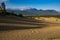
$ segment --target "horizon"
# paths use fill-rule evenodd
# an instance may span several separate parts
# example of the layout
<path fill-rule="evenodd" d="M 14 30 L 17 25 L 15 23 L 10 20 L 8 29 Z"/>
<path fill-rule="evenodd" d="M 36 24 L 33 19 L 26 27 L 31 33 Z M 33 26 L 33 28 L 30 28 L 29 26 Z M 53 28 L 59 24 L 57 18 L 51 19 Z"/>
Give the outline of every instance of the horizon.
<path fill-rule="evenodd" d="M 55 10 L 60 11 L 60 0 L 0 0 L 0 3 L 3 2 L 7 3 L 6 4 L 6 8 L 16 9 L 20 9 L 23 10 L 24 9 L 35 8 L 39 10 L 39 9 L 46 10 Z"/>

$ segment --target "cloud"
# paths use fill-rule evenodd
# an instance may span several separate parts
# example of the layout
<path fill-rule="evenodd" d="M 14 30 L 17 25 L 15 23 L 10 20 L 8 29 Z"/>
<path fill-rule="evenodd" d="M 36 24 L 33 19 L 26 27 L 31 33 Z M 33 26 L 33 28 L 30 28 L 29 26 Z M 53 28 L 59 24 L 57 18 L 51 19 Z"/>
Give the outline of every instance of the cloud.
<path fill-rule="evenodd" d="M 0 2 L 5 2 L 9 0 L 7 0 L 0 0 Z"/>
<path fill-rule="evenodd" d="M 31 9 L 30 8 L 30 7 L 23 6 L 18 8 L 21 10 Z"/>
<path fill-rule="evenodd" d="M 8 6 L 5 8 L 9 9 L 7 8 L 14 9 L 18 9 L 23 10 L 30 9 L 32 7 L 22 6 Z"/>

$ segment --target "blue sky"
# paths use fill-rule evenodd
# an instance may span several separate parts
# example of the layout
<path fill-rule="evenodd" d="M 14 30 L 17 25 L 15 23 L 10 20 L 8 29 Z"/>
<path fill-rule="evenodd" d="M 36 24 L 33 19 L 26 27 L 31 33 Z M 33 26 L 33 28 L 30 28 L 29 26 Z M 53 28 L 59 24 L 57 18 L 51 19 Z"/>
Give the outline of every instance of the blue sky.
<path fill-rule="evenodd" d="M 21 9 L 34 8 L 46 10 L 49 9 L 51 10 L 52 9 L 59 11 L 60 11 L 60 0 L 4 0 L 0 0 L 1 2 L 4 1 L 6 4 L 7 9 L 8 8 L 17 9 Z"/>

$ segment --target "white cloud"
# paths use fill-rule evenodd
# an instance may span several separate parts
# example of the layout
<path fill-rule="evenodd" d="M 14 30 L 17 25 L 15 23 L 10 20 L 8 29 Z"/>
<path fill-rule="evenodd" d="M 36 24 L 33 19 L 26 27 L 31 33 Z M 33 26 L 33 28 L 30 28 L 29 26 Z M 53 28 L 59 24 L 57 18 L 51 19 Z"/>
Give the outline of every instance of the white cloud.
<path fill-rule="evenodd" d="M 30 7 L 23 6 L 18 8 L 21 10 L 31 9 L 30 8 Z"/>
<path fill-rule="evenodd" d="M 18 9 L 23 10 L 30 9 L 32 7 L 22 6 L 8 6 L 5 8 L 9 9 L 7 8 L 14 9 Z"/>
<path fill-rule="evenodd" d="M 7 0 L 0 0 L 0 2 L 5 2 L 9 0 Z"/>

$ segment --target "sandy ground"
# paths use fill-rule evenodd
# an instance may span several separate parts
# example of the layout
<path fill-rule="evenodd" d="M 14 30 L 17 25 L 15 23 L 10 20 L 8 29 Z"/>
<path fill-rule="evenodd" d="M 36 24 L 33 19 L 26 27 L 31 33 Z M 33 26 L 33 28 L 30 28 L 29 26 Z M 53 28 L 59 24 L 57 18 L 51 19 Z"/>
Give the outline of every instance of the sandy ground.
<path fill-rule="evenodd" d="M 47 26 L 42 28 L 37 28 L 25 29 L 16 30 L 12 30 L 0 31 L 0 40 L 60 40 L 60 26 L 59 22 L 60 24 L 60 19 L 57 19 L 59 21 L 57 21 L 56 22 L 56 18 L 51 17 L 53 18 L 46 18 L 42 17 L 44 18 L 36 18 L 34 19 L 46 21 L 47 23 Z M 48 24 L 49 23 L 53 23 L 54 24 Z M 55 22 L 53 22 L 53 21 L 54 21 Z"/>
<path fill-rule="evenodd" d="M 53 26 L 50 25 L 49 27 L 41 28 L 30 29 L 18 30 L 12 30 L 4 31 L 0 31 L 0 40 L 48 40 L 57 39 L 55 40 L 60 39 L 60 26 L 57 25 Z"/>
<path fill-rule="evenodd" d="M 34 18 L 37 20 L 42 20 L 46 22 L 53 23 L 60 23 L 60 19 L 59 18 L 49 17 L 42 17 L 38 18 Z"/>

